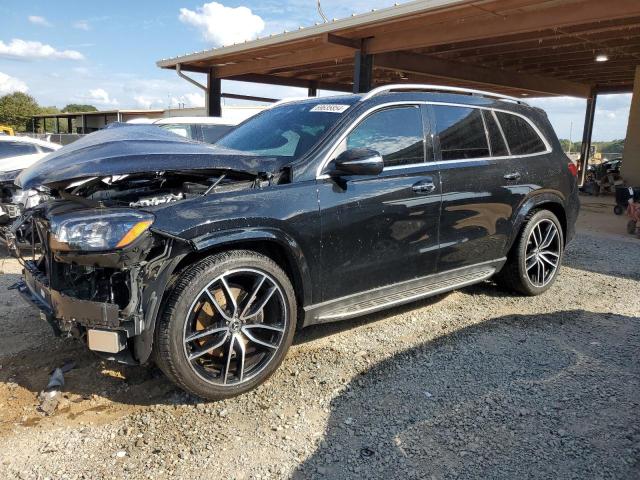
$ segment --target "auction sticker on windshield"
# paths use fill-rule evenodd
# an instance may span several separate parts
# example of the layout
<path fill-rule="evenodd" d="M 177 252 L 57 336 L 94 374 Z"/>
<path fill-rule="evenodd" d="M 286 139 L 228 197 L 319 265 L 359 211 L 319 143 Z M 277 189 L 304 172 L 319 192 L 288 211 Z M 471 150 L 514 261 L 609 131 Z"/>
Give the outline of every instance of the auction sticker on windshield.
<path fill-rule="evenodd" d="M 324 112 L 337 113 L 341 113 L 348 109 L 351 105 L 333 104 L 320 104 L 313 107 L 309 112 Z"/>

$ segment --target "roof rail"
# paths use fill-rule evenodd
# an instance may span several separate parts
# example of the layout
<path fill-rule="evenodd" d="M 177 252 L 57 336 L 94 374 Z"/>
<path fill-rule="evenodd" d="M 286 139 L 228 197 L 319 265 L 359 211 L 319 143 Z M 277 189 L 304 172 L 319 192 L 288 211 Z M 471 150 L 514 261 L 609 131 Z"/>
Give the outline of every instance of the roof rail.
<path fill-rule="evenodd" d="M 363 95 L 360 101 L 364 101 L 384 92 L 407 90 L 434 91 L 440 91 L 476 95 L 503 100 L 506 100 L 526 105 L 526 103 L 519 98 L 486 91 L 466 88 L 440 85 L 426 84 L 391 84 L 378 87 Z"/>

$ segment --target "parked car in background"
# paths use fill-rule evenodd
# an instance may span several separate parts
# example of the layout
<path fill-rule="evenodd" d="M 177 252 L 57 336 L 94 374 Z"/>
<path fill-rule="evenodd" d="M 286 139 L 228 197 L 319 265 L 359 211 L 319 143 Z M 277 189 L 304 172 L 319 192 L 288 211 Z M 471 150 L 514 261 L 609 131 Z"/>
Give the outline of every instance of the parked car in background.
<path fill-rule="evenodd" d="M 153 124 L 184 137 L 210 144 L 214 143 L 232 130 L 239 123 L 233 120 L 217 117 L 169 117 L 153 121 Z"/>
<path fill-rule="evenodd" d="M 153 359 L 173 382 L 198 396 L 215 399 L 241 394 L 264 382 L 282 362 L 297 329 L 315 324 L 352 318 L 494 278 L 500 285 L 524 295 L 540 295 L 556 281 L 566 244 L 572 238 L 579 207 L 576 166 L 567 159 L 545 113 L 514 98 L 472 90 L 416 85 L 389 85 L 365 94 L 318 98 L 282 104 L 252 117 L 211 147 L 171 135 L 156 149 L 145 139 L 158 137 L 158 132 L 143 126 L 102 131 L 80 140 L 50 160 L 23 172 L 17 181 L 26 190 L 43 184 L 54 198 L 29 211 L 12 229 L 11 246 L 30 224 L 43 240 L 43 256 L 34 260 L 22 257 L 25 278 L 14 287 L 39 309 L 56 331 L 77 337 L 106 358 L 138 365 Z"/>
<path fill-rule="evenodd" d="M 40 202 L 39 193 L 33 190 L 26 191 L 14 186 L 14 180 L 23 169 L 29 167 L 49 154 L 61 148 L 61 145 L 28 137 L 20 136 L 0 135 L 0 243 L 4 243 L 7 226 L 14 220 L 19 217 L 23 209 L 35 206 Z"/>
<path fill-rule="evenodd" d="M 30 166 L 48 154 L 61 148 L 61 145 L 24 136 L 0 135 L 0 172 L 19 171 Z"/>

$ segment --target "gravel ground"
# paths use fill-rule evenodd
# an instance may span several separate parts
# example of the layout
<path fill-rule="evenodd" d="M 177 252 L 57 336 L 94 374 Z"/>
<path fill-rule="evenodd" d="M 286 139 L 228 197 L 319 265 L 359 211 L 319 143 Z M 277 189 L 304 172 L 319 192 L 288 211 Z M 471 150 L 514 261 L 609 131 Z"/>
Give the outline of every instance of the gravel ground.
<path fill-rule="evenodd" d="M 0 478 L 344 478 L 507 478 L 640 478 L 640 241 L 619 236 L 602 237 L 584 229 L 570 246 L 558 283 L 542 297 L 523 298 L 504 293 L 490 282 L 361 319 L 311 328 L 300 333 L 282 367 L 268 383 L 241 397 L 208 405 L 178 391 L 152 369 L 121 367 L 97 360 L 73 341 L 54 339 L 35 312 L 4 288 L 17 279 L 14 273 L 0 276 Z M 53 416 L 38 414 L 36 395 L 45 386 L 50 369 L 73 357 L 78 366 L 66 375 L 65 400 Z"/>

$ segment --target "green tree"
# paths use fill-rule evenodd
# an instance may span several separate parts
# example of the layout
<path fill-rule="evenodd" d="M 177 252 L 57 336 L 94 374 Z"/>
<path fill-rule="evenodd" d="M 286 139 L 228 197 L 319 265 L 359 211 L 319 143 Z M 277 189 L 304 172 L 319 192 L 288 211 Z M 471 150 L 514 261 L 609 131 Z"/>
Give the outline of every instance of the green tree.
<path fill-rule="evenodd" d="M 98 111 L 98 110 L 95 106 L 86 104 L 67 104 L 62 110 L 62 112 L 68 112 L 72 113 L 79 112 L 89 112 Z"/>
<path fill-rule="evenodd" d="M 601 152 L 607 154 L 622 154 L 624 150 L 624 146 L 625 140 L 620 138 L 619 140 L 615 140 L 608 142 L 603 143 L 601 147 Z"/>
<path fill-rule="evenodd" d="M 36 100 L 30 95 L 20 92 L 14 92 L 0 97 L 0 124 L 8 125 L 12 127 L 17 131 L 22 131 L 31 130 L 31 117 L 39 113 L 40 108 Z"/>

